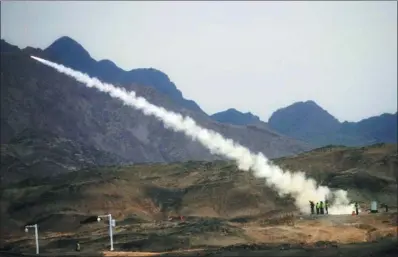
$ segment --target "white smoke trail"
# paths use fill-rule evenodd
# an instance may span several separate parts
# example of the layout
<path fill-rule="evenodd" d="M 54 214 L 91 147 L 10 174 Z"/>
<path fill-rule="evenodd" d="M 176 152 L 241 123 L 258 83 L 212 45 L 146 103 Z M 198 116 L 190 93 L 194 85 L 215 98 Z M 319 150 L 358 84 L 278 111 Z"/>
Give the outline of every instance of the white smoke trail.
<path fill-rule="evenodd" d="M 64 66 L 33 56 L 30 57 L 65 74 L 74 78 L 78 81 L 83 83 L 88 87 L 93 87 L 114 97 L 120 99 L 123 103 L 141 111 L 146 115 L 153 116 L 163 122 L 166 127 L 175 131 L 179 131 L 199 142 L 213 153 L 222 155 L 237 162 L 240 169 L 245 171 L 252 170 L 256 177 L 265 178 L 268 185 L 274 187 L 281 196 L 289 194 L 294 197 L 296 206 L 304 213 L 310 213 L 309 200 L 317 202 L 331 197 L 335 199 L 329 209 L 329 214 L 349 214 L 353 211 L 353 206 L 349 204 L 346 191 L 340 190 L 333 192 L 328 188 L 324 186 L 318 187 L 315 180 L 306 177 L 305 173 L 301 172 L 293 173 L 289 171 L 284 171 L 277 166 L 272 165 L 262 153 L 255 154 L 250 152 L 248 149 L 234 142 L 233 140 L 225 138 L 217 132 L 198 126 L 194 120 L 189 117 L 184 117 L 179 114 L 151 104 L 142 97 L 137 97 L 134 91 L 128 92 L 125 89 L 116 87 L 110 84 L 101 82 L 96 78 L 92 78 L 87 75 Z"/>

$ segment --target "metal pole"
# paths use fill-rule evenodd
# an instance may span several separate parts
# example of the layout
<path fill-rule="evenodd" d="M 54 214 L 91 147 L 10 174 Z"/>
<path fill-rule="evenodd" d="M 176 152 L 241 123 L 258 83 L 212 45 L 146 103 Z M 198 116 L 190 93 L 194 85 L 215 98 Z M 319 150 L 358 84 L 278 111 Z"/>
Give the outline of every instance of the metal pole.
<path fill-rule="evenodd" d="M 35 239 L 36 249 L 36 253 L 38 256 L 39 252 L 39 248 L 38 233 L 38 225 L 36 224 L 32 225 L 26 225 L 25 227 L 25 231 L 28 232 L 28 228 L 34 228 L 35 230 Z"/>
<path fill-rule="evenodd" d="M 108 215 L 99 215 L 97 219 L 98 219 L 98 222 L 100 222 L 100 218 L 103 217 L 108 217 L 109 229 L 110 245 L 110 250 L 112 251 L 114 250 L 113 243 L 113 230 L 112 226 L 113 228 L 112 215 L 110 214 L 106 214 Z"/>
<path fill-rule="evenodd" d="M 110 243 L 110 250 L 112 251 L 114 250 L 113 245 L 113 235 L 112 220 L 112 215 L 110 214 L 108 214 L 109 225 L 109 229 Z"/>
<path fill-rule="evenodd" d="M 38 225 L 36 224 L 34 225 L 35 229 L 35 233 L 36 249 L 36 254 L 39 254 L 39 248 L 38 233 Z"/>

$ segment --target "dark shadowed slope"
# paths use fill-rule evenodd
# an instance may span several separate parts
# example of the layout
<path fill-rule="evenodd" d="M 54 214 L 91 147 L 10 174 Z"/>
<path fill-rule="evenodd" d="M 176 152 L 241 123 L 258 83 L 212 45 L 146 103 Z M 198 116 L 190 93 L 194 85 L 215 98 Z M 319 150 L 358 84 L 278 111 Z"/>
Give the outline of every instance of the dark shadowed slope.
<path fill-rule="evenodd" d="M 25 129 L 15 137 L 7 144 L 1 144 L 1 165 L 0 174 L 2 185 L 23 180 L 39 179 L 46 176 L 54 176 L 63 173 L 78 170 L 84 168 L 120 164 L 118 165 L 129 163 L 126 159 L 111 153 L 104 152 L 89 146 L 64 138 L 58 136 L 48 131 Z"/>
<path fill-rule="evenodd" d="M 28 55 L 32 53 L 47 59 L 49 55 L 37 49 L 30 48 L 23 51 L 5 52 L 1 54 L 1 136 L 2 143 L 6 143 L 17 134 L 26 128 L 52 131 L 55 135 L 79 142 L 83 142 L 102 151 L 110 152 L 134 162 L 161 162 L 195 160 L 212 160 L 220 157 L 214 156 L 202 146 L 181 134 L 165 129 L 162 123 L 151 117 L 146 117 L 142 113 L 131 108 L 103 93 L 87 88 L 64 75 L 31 59 Z M 203 126 L 217 131 L 224 135 L 237 141 L 255 151 L 261 151 L 271 158 L 281 156 L 295 154 L 312 148 L 308 144 L 279 135 L 271 130 L 255 127 L 246 127 L 223 124 L 214 121 L 202 113 L 186 109 L 153 87 L 134 84 L 129 84 L 128 87 L 155 104 L 191 116 Z"/>

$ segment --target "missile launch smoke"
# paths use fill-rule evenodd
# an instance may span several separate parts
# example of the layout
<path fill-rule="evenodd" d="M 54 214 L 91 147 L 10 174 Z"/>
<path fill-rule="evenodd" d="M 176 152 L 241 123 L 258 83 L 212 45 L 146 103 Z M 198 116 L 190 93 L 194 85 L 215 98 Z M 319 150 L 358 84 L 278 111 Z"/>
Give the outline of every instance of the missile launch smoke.
<path fill-rule="evenodd" d="M 222 155 L 237 162 L 239 169 L 247 171 L 251 170 L 257 178 L 264 178 L 268 186 L 274 187 L 280 196 L 291 195 L 295 200 L 295 204 L 302 213 L 310 213 L 309 200 L 316 202 L 330 199 L 329 214 L 350 214 L 354 208 L 349 201 L 346 191 L 342 190 L 333 191 L 324 186 L 318 186 L 315 180 L 311 178 L 307 178 L 304 172 L 296 172 L 284 171 L 279 167 L 274 165 L 261 153 L 254 154 L 244 147 L 234 142 L 233 140 L 225 138 L 217 132 L 198 126 L 193 119 L 165 109 L 152 104 L 142 97 L 137 96 L 133 91 L 127 92 L 126 90 L 107 83 L 102 82 L 96 78 L 92 78 L 87 75 L 64 66 L 34 56 L 30 56 L 34 59 L 56 70 L 73 78 L 91 88 L 93 87 L 102 92 L 108 93 L 111 97 L 119 99 L 125 104 L 143 112 L 146 116 L 153 116 L 162 121 L 165 127 L 183 133 L 190 138 L 199 142 L 214 154 Z"/>

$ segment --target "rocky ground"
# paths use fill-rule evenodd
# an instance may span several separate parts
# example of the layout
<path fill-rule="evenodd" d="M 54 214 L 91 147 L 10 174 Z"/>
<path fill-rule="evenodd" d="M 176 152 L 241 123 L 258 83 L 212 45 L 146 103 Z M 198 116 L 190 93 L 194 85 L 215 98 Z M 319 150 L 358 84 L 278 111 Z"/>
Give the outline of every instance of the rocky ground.
<path fill-rule="evenodd" d="M 387 256 L 397 236 L 397 188 L 395 179 L 397 163 L 396 146 L 386 145 L 377 145 L 365 148 L 325 148 L 293 157 L 274 160 L 276 164 L 294 171 L 304 170 L 321 184 L 348 190 L 351 200 L 359 202 L 364 211 L 359 216 L 339 215 L 306 216 L 297 211 L 290 197 L 281 198 L 274 190 L 265 186 L 264 181 L 256 178 L 249 172 L 240 171 L 235 164 L 223 161 L 211 162 L 191 162 L 167 164 L 140 164 L 125 166 L 94 167 L 43 178 L 22 181 L 1 186 L 1 249 L 9 254 L 35 253 L 33 230 L 26 234 L 23 229 L 26 224 L 39 224 L 39 234 L 41 253 L 47 256 L 73 256 L 76 242 L 80 242 L 82 249 L 79 256 L 145 256 L 156 255 L 191 256 L 196 254 L 214 256 L 229 255 L 262 256 L 266 255 L 287 256 L 354 256 Z M 97 222 L 97 215 L 111 213 L 116 220 L 114 232 L 114 251 L 109 253 L 109 239 L 106 221 Z M 368 214 L 366 210 L 373 199 L 390 205 L 388 214 L 381 208 L 379 214 Z M 167 219 L 184 215 L 185 221 Z"/>
<path fill-rule="evenodd" d="M 77 241 L 81 244 L 81 251 L 78 256 L 148 256 L 152 255 L 179 256 L 264 256 L 269 254 L 279 256 L 338 256 L 347 256 L 355 252 L 356 256 L 389 256 L 392 244 L 397 242 L 397 213 L 395 209 L 392 213 L 385 213 L 373 214 L 363 213 L 358 216 L 341 215 L 337 216 L 298 216 L 290 214 L 282 214 L 265 217 L 259 217 L 249 221 L 242 221 L 197 217 L 187 217 L 184 222 L 176 221 L 138 222 L 132 218 L 120 221 L 114 231 L 114 252 L 109 251 L 109 239 L 106 223 L 93 222 L 83 225 L 74 233 L 67 233 L 41 232 L 40 237 L 41 252 L 46 256 L 67 256 L 64 254 L 74 254 L 74 248 Z M 7 250 L 15 252 L 34 253 L 35 249 L 33 234 L 22 234 L 17 236 L 11 236 L 6 241 Z"/>

